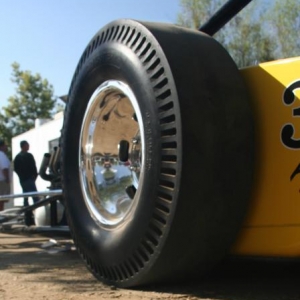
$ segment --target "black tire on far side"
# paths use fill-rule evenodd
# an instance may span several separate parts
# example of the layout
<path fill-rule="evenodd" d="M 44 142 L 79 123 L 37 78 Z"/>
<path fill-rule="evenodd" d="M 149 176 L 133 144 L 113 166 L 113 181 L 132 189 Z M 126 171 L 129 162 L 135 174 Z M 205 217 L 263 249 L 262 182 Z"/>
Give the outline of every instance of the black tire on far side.
<path fill-rule="evenodd" d="M 69 225 L 76 245 L 91 272 L 102 281 L 121 287 L 128 287 L 159 282 L 182 280 L 193 274 L 202 275 L 223 258 L 235 239 L 244 217 L 251 188 L 253 169 L 253 122 L 246 92 L 238 69 L 226 51 L 212 38 L 202 33 L 172 25 L 139 22 L 132 20 L 118 20 L 107 25 L 94 36 L 81 57 L 70 88 L 62 137 L 62 156 L 63 188 Z"/>

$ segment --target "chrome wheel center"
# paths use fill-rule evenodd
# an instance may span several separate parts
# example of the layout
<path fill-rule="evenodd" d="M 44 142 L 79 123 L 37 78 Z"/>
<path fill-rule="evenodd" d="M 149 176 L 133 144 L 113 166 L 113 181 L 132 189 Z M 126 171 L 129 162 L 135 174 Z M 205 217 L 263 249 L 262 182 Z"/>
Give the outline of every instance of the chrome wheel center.
<path fill-rule="evenodd" d="M 93 218 L 104 225 L 111 226 L 115 226 L 123 222 L 137 204 L 137 197 L 135 195 L 138 189 L 140 183 L 143 179 L 143 160 L 144 130 L 140 110 L 136 99 L 132 91 L 129 86 L 119 81 L 111 80 L 103 83 L 96 89 L 89 101 L 82 124 L 80 136 L 79 168 L 81 187 L 83 194 L 84 200 Z"/>

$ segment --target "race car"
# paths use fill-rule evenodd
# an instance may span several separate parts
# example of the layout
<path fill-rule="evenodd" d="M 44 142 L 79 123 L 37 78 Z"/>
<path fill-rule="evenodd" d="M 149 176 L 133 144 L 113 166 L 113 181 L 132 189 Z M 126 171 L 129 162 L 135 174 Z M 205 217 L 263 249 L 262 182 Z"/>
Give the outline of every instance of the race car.
<path fill-rule="evenodd" d="M 185 280 L 192 276 L 203 276 L 228 254 L 267 257 L 300 257 L 300 213 L 299 181 L 300 177 L 300 140 L 299 123 L 300 57 L 265 63 L 239 70 L 227 51 L 211 36 L 251 0 L 230 0 L 198 31 L 170 24 L 143 22 L 127 19 L 113 21 L 97 32 L 88 45 L 79 61 L 68 94 L 60 147 L 52 160 L 57 175 L 61 176 L 63 195 L 61 200 L 66 209 L 67 220 L 76 246 L 90 271 L 103 282 L 120 287 L 131 287 L 155 283 Z"/>
<path fill-rule="evenodd" d="M 299 115 L 300 57 L 265 63 L 239 70 L 227 52 L 211 35 L 250 1 L 229 1 L 199 32 L 174 25 L 142 22 L 124 19 L 112 22 L 100 30 L 91 40 L 79 61 L 69 92 L 62 137 L 62 170 L 64 199 L 70 227 L 77 247 L 91 272 L 102 281 L 122 287 L 127 287 L 158 282 L 181 280 L 197 274 L 202 276 L 229 252 L 236 255 L 291 257 L 299 256 L 300 207 L 298 174 L 300 170 L 298 151 L 300 146 L 299 131 Z"/>

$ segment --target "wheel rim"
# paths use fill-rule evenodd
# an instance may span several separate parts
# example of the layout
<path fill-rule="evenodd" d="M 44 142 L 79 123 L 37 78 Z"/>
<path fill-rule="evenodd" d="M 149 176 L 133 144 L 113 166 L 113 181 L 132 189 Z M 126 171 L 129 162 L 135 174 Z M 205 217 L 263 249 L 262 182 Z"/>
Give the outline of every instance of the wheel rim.
<path fill-rule="evenodd" d="M 114 80 L 109 80 L 100 85 L 95 91 L 89 100 L 83 121 L 80 136 L 79 170 L 81 187 L 85 203 L 92 217 L 105 226 L 117 226 L 124 222 L 133 211 L 138 203 L 137 191 L 143 180 L 144 156 L 144 132 L 140 109 L 134 94 L 128 85 L 122 82 Z"/>

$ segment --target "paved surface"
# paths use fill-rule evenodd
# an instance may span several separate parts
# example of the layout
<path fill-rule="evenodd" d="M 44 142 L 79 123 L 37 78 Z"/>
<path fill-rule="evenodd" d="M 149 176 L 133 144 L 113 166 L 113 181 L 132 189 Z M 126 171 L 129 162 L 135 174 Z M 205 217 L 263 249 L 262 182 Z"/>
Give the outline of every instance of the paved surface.
<path fill-rule="evenodd" d="M 6 300 L 11 299 L 36 300 L 45 299 L 62 300 L 71 299 L 75 300 L 114 299 L 130 299 L 134 300 L 145 299 L 191 299 L 236 300 L 300 300 L 300 261 L 249 260 L 237 261 L 227 260 L 214 272 L 205 278 L 195 280 L 186 284 L 163 286 L 151 286 L 146 289 L 140 289 L 124 290 L 104 285 L 96 280 L 86 269 L 75 250 L 71 240 L 60 237 L 54 238 L 58 244 L 49 244 L 49 237 L 32 235 L 0 233 L 0 299 Z"/>

